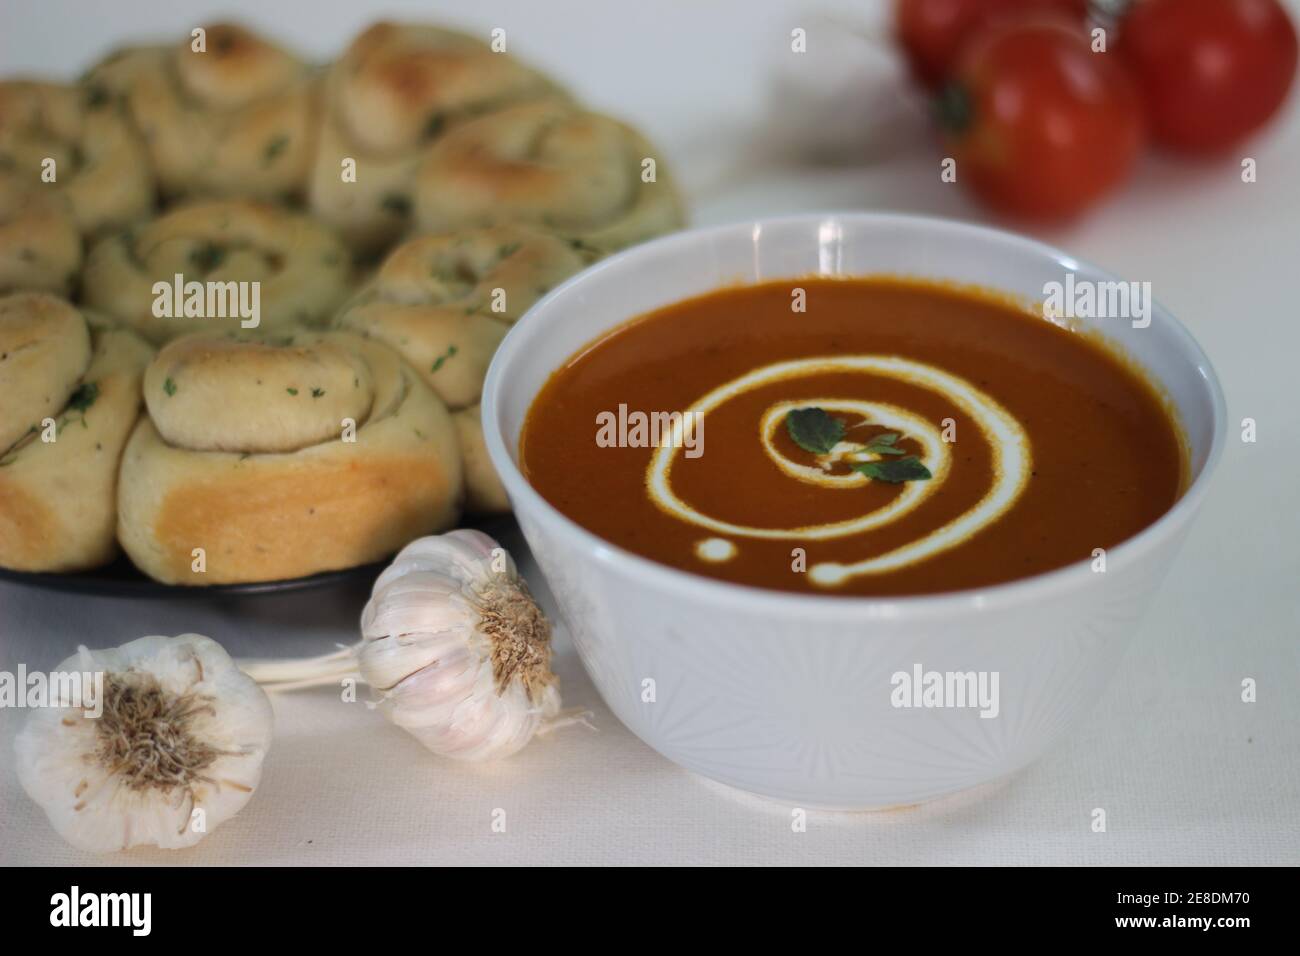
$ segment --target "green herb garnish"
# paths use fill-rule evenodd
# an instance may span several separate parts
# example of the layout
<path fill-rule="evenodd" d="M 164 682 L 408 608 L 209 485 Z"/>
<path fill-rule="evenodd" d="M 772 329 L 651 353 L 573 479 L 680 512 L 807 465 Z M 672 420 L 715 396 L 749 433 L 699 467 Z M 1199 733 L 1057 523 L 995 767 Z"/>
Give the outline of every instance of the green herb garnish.
<path fill-rule="evenodd" d="M 863 448 L 865 451 L 879 455 L 903 456 L 907 453 L 896 446 L 896 442 L 902 437 L 899 433 L 887 432 L 873 437 Z"/>
<path fill-rule="evenodd" d="M 291 396 L 298 396 L 298 389 L 291 387 L 286 388 L 287 393 Z"/>
<path fill-rule="evenodd" d="M 324 390 L 318 387 L 313 387 L 311 390 L 311 394 L 313 398 L 317 398 L 321 397 L 325 394 Z"/>
<path fill-rule="evenodd" d="M 457 354 L 458 350 L 457 346 L 452 345 L 447 348 L 446 353 L 440 356 L 433 362 L 431 371 L 435 373 L 439 371 L 446 361 L 453 357 Z"/>
<path fill-rule="evenodd" d="M 437 136 L 444 128 L 446 121 L 444 114 L 440 112 L 436 112 L 430 115 L 424 126 L 422 133 L 424 139 L 431 139 Z"/>
<path fill-rule="evenodd" d="M 167 376 L 163 384 L 163 390 L 168 396 L 172 396 L 177 392 L 177 387 L 173 379 Z"/>
<path fill-rule="evenodd" d="M 828 454 L 845 435 L 844 424 L 820 408 L 809 407 L 790 410 L 785 419 L 786 429 L 792 440 L 801 448 L 814 454 Z"/>
<path fill-rule="evenodd" d="M 874 436 L 865 444 L 856 446 L 859 450 L 881 456 L 897 456 L 890 460 L 851 463 L 851 468 L 869 478 L 890 483 L 929 479 L 933 477 L 930 471 L 918 458 L 897 447 L 897 443 L 903 436 L 897 432 L 884 432 Z M 805 407 L 790 411 L 785 418 L 786 429 L 792 440 L 801 448 L 816 455 L 829 455 L 845 436 L 846 428 L 840 420 L 818 407 Z"/>
<path fill-rule="evenodd" d="M 853 464 L 852 468 L 870 478 L 893 484 L 916 480 L 927 480 L 933 477 L 928 468 L 914 454 L 905 457 L 887 461 L 877 461 Z"/>

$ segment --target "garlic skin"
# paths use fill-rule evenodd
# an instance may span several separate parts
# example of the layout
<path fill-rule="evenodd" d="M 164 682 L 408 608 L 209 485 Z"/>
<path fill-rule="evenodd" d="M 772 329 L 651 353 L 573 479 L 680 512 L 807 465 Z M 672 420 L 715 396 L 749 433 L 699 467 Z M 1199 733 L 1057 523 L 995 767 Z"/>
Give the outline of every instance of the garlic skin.
<path fill-rule="evenodd" d="M 491 537 L 474 530 L 463 529 L 417 540 L 403 549 L 377 580 L 360 620 L 363 640 L 355 652 L 361 677 L 377 691 L 381 711 L 435 753 L 467 761 L 498 759 L 517 752 L 560 714 L 558 682 L 550 668 L 550 625 L 533 600 L 509 555 Z"/>
<path fill-rule="evenodd" d="M 26 793 L 44 809 L 54 829 L 72 846 L 91 852 L 109 852 L 142 845 L 173 849 L 191 846 L 244 807 L 256 788 L 272 734 L 272 709 L 264 690 L 239 670 L 220 644 L 202 635 L 186 634 L 177 637 L 147 636 L 112 649 L 91 651 L 83 647 L 57 667 L 58 671 L 103 672 L 102 715 L 87 718 L 81 707 L 51 707 L 34 710 L 15 740 L 18 777 Z"/>

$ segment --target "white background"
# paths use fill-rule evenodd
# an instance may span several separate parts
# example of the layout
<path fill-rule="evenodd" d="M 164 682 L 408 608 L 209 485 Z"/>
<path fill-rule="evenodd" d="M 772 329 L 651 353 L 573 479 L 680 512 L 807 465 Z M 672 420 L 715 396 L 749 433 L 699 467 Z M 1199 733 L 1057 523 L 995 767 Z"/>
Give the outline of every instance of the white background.
<path fill-rule="evenodd" d="M 888 863 L 1225 864 L 1300 863 L 1300 338 L 1295 290 L 1300 268 L 1300 117 L 1294 96 L 1283 119 L 1242 151 L 1258 161 L 1258 183 L 1241 183 L 1237 156 L 1209 166 L 1149 158 L 1123 192 L 1079 225 L 1038 234 L 1127 278 L 1152 282 L 1156 296 L 1188 325 L 1212 358 L 1227 391 L 1230 423 L 1257 419 L 1259 442 L 1243 445 L 1236 425 L 1205 510 L 1103 702 L 1067 743 L 1003 786 L 927 807 L 876 814 L 810 813 L 807 833 L 791 833 L 790 808 L 732 792 L 678 769 L 634 739 L 601 704 L 562 632 L 556 644 L 566 703 L 592 708 L 599 731 L 567 730 L 496 766 L 463 766 L 434 758 L 376 714 L 322 691 L 276 700 L 276 740 L 249 808 L 192 851 L 139 851 L 100 858 L 105 863 Z M 795 4 L 736 0 L 523 0 L 515 3 L 227 2 L 6 2 L 0 10 L 0 72 L 34 71 L 70 78 L 119 43 L 179 35 L 218 16 L 242 19 L 315 56 L 328 57 L 381 11 L 486 31 L 504 26 L 512 51 L 548 69 L 590 103 L 636 122 L 656 140 L 687 190 L 693 221 L 700 224 L 807 210 L 896 208 L 978 220 L 985 215 L 955 187 L 938 183 L 939 153 L 909 114 L 869 137 L 868 160 L 826 167 L 791 158 L 791 145 L 844 137 L 893 112 L 898 100 L 854 74 L 894 72 L 878 18 L 884 3 Z M 81 643 L 107 647 L 146 633 L 206 632 L 238 655 L 311 653 L 354 639 L 361 592 L 224 602 L 194 599 L 165 603 L 71 597 L 0 584 L 0 668 L 50 668 Z M 16 784 L 9 743 L 22 715 L 0 710 L 0 863 L 96 863 L 63 844 Z M 789 53 L 790 29 L 809 30 L 807 55 Z M 1240 703 L 1241 680 L 1258 680 L 1259 702 Z M 1108 811 L 1107 833 L 1089 830 L 1094 807 Z M 507 810 L 507 833 L 489 830 L 494 808 Z"/>

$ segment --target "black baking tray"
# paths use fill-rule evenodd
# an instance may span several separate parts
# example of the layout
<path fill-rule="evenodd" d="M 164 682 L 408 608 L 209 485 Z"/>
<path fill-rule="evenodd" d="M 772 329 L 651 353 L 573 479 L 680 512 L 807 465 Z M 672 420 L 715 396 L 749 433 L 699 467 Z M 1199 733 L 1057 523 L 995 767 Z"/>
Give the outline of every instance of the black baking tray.
<path fill-rule="evenodd" d="M 0 580 L 60 592 L 143 599 L 155 598 L 206 597 L 271 594 L 352 584 L 364 580 L 373 580 L 391 559 L 345 569 L 329 571 L 303 577 L 273 581 L 199 586 L 166 584 L 152 580 L 137 569 L 126 556 L 121 555 L 112 562 L 96 569 L 63 574 L 24 572 L 0 568 Z M 497 539 L 511 535 L 518 527 L 512 514 L 471 517 L 461 526 L 475 528 Z"/>

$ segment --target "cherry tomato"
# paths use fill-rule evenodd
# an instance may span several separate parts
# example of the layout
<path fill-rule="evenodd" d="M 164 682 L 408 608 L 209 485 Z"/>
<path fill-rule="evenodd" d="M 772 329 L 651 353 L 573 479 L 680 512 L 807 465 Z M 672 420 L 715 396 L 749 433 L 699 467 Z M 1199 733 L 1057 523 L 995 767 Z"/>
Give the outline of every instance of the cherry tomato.
<path fill-rule="evenodd" d="M 935 103 L 950 154 L 956 161 L 957 182 L 966 184 L 997 210 L 1023 218 L 1058 219 L 1074 216 L 1125 179 L 1139 155 L 1144 137 L 1139 100 L 1126 73 L 1113 54 L 1093 52 L 1084 28 L 1058 18 L 1041 17 L 993 25 L 963 51 L 953 80 Z"/>
<path fill-rule="evenodd" d="M 1086 11 L 1087 0 L 895 0 L 895 34 L 907 54 L 913 73 L 920 82 L 930 89 L 936 89 L 947 79 L 962 44 L 986 25 L 997 20 L 1027 12 L 1050 10 L 1076 15 L 1081 21 Z"/>
<path fill-rule="evenodd" d="M 1297 68 L 1297 34 L 1294 26 L 1278 0 L 1148 0 L 1136 3 L 1121 23 L 1117 48 L 1133 74 L 1145 106 L 1148 125 L 1155 140 L 1173 150 L 1195 153 L 1212 153 L 1230 149 L 1272 118 L 1285 99 Z"/>

